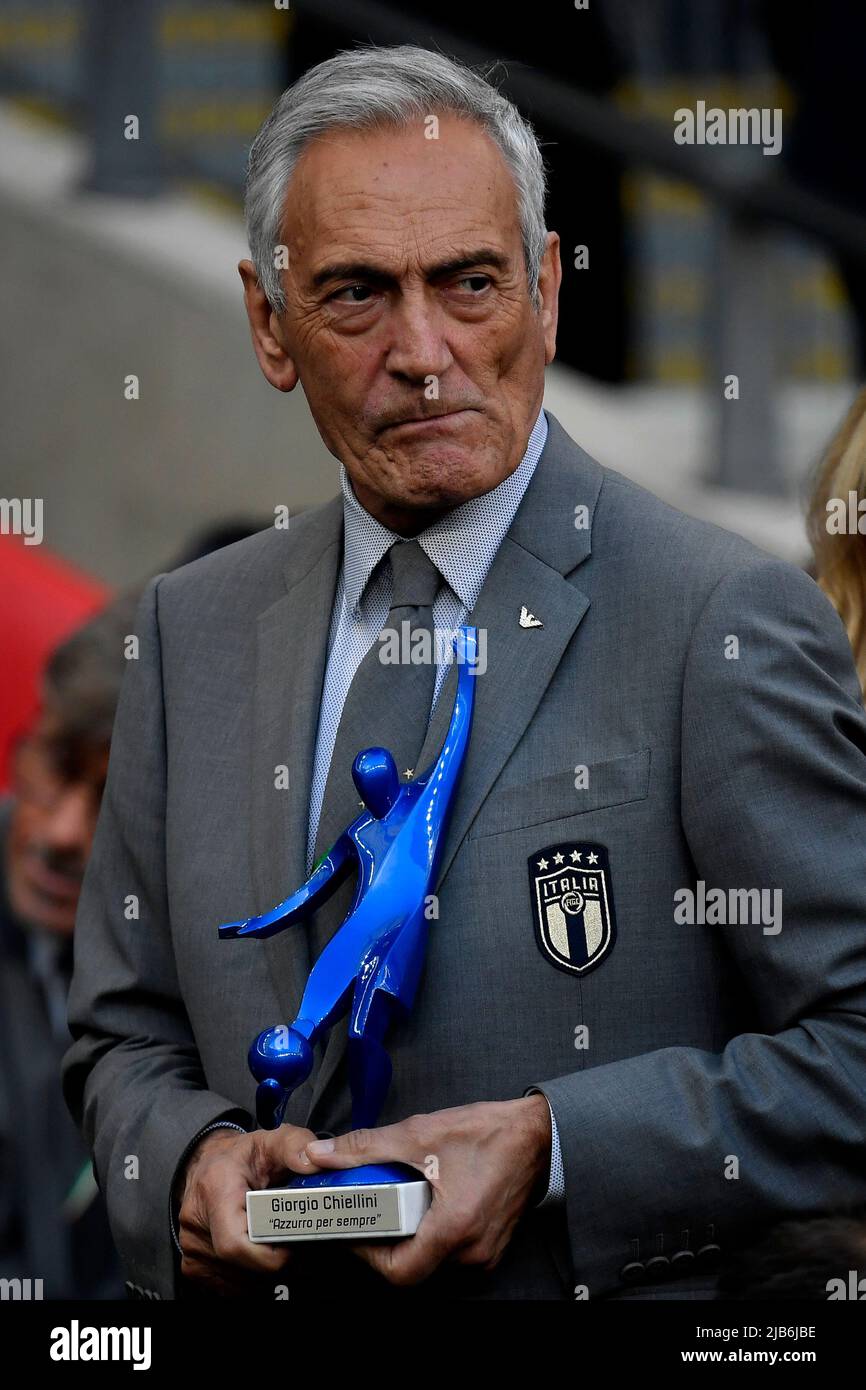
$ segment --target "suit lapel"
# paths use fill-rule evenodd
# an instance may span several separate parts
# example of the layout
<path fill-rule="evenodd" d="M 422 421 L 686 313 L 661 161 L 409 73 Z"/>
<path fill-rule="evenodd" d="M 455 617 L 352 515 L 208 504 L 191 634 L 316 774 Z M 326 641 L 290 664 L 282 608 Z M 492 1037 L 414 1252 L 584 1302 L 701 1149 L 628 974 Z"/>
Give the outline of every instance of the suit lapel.
<path fill-rule="evenodd" d="M 257 913 L 267 911 L 304 883 L 310 788 L 331 614 L 342 554 L 342 501 L 339 497 L 300 523 L 285 571 L 287 593 L 258 617 L 254 704 L 253 752 L 251 761 L 252 869 Z M 288 1023 L 294 1018 L 310 967 L 306 928 L 298 924 L 260 944 L 265 952 L 278 998 Z M 278 767 L 288 768 L 288 787 L 274 786 Z"/>
<path fill-rule="evenodd" d="M 549 434 L 542 455 L 509 531 L 498 552 L 473 611 L 466 619 L 487 633 L 487 669 L 478 675 L 472 729 L 464 768 L 444 842 L 436 888 L 438 893 L 455 855 L 483 801 L 529 723 L 567 647 L 590 604 L 586 594 L 566 578 L 590 553 L 591 526 L 575 527 L 576 507 L 585 505 L 590 522 L 604 475 L 600 466 L 579 449 L 548 412 Z M 450 719 L 457 680 L 456 666 L 451 667 L 440 692 L 417 765 L 424 770 L 439 754 Z M 346 1051 L 346 1028 L 339 1025 L 332 1030 L 314 1089 L 311 1115 Z M 543 623 L 540 627 L 521 627 L 520 618 L 524 608 Z"/>
<path fill-rule="evenodd" d="M 487 633 L 487 670 L 477 675 L 475 712 L 465 765 L 444 843 L 437 885 L 437 892 L 477 812 L 533 716 L 569 642 L 590 604 L 586 596 L 507 537 L 500 549 L 479 600 L 467 621 Z M 421 766 L 426 767 L 441 747 L 453 704 L 457 668 L 450 670 L 425 743 Z M 520 627 L 520 614 L 524 606 L 544 623 L 540 628 Z"/>

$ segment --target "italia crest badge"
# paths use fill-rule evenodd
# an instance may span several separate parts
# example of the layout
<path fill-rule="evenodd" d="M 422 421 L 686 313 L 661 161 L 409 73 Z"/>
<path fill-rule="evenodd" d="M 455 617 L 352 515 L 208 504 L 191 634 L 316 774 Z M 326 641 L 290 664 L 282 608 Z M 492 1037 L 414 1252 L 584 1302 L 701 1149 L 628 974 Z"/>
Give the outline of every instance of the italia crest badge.
<path fill-rule="evenodd" d="M 558 969 L 584 976 L 602 963 L 612 949 L 617 938 L 608 852 L 604 845 L 585 842 L 567 842 L 550 846 L 534 853 L 528 861 L 531 894 L 537 941 L 542 954 Z"/>

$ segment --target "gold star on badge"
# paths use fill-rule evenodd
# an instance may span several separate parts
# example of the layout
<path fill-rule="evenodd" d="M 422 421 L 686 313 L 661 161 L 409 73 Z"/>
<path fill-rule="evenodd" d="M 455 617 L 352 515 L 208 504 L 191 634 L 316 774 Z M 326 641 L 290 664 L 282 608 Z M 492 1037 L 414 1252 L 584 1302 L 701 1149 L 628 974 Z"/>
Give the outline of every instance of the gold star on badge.
<path fill-rule="evenodd" d="M 576 851 L 572 851 L 570 857 L 574 862 L 579 862 L 581 858 L 581 853 Z"/>
<path fill-rule="evenodd" d="M 538 868 L 541 870 L 546 870 L 548 866 L 548 861 L 543 858 L 538 861 Z"/>
<path fill-rule="evenodd" d="M 598 856 L 594 853 L 590 853 L 588 856 L 588 863 L 594 864 L 598 861 Z"/>
<path fill-rule="evenodd" d="M 558 865 L 564 863 L 564 855 L 561 853 L 557 853 L 554 857 L 554 862 Z"/>

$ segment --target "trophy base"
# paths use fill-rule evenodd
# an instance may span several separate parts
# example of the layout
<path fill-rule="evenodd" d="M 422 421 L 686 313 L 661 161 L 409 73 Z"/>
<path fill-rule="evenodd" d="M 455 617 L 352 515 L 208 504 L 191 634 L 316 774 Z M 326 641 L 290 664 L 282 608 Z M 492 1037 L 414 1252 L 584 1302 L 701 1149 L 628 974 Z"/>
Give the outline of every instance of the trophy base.
<path fill-rule="evenodd" d="M 298 1178 L 287 1187 L 246 1192 L 248 1237 L 255 1243 L 275 1243 L 329 1239 L 397 1238 L 414 1234 L 431 1202 L 431 1188 L 427 1181 L 418 1177 L 416 1170 L 397 1163 L 368 1165 L 352 1169 L 323 1172 Z"/>

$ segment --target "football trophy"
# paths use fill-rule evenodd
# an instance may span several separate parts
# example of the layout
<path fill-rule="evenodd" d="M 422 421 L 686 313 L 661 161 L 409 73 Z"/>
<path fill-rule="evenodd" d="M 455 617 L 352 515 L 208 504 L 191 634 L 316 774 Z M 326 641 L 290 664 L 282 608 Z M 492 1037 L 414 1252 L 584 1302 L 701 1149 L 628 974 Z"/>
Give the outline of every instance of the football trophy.
<path fill-rule="evenodd" d="M 267 938 L 308 918 L 353 871 L 357 876 L 351 908 L 311 969 L 295 1021 L 290 1025 L 278 1025 L 261 1032 L 249 1048 L 249 1068 L 257 1081 L 256 1112 L 259 1126 L 273 1130 L 281 1124 L 289 1097 L 313 1071 L 315 1043 L 348 1011 L 347 1054 L 353 1128 L 375 1126 L 391 1080 L 391 1062 L 383 1042 L 390 1023 L 412 1009 L 423 965 L 429 924 L 428 910 L 447 823 L 466 753 L 473 714 L 478 634 L 473 626 L 460 626 L 453 641 L 459 667 L 453 711 L 440 754 L 424 773 L 402 784 L 391 752 L 380 746 L 359 751 L 352 766 L 352 778 L 365 808 L 344 830 L 302 887 L 266 914 L 218 927 L 220 939 Z M 412 1235 L 431 1201 L 430 1185 L 414 1169 L 394 1162 L 300 1176 L 283 1188 L 247 1192 L 248 1233 L 254 1242 Z"/>

